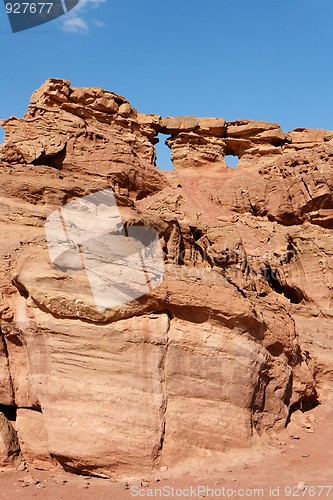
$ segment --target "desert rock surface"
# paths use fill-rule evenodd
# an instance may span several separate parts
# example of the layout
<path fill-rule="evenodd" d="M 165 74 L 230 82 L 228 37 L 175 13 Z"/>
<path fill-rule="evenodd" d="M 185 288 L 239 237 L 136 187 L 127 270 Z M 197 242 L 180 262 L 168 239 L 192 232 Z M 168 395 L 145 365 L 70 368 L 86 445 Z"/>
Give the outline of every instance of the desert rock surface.
<path fill-rule="evenodd" d="M 4 145 L 0 146 L 1 203 L 0 326 L 0 466 L 61 470 L 116 479 L 198 469 L 236 455 L 235 463 L 251 458 L 251 453 L 273 453 L 294 415 L 304 415 L 319 404 L 331 409 L 330 391 L 333 383 L 333 198 L 333 131 L 298 129 L 285 134 L 278 124 L 247 120 L 228 122 L 221 118 L 169 117 L 139 113 L 124 97 L 96 88 L 71 88 L 69 81 L 50 79 L 33 94 L 26 116 L 21 119 L 13 117 L 0 122 L 6 133 Z M 97 308 L 87 275 L 67 256 L 62 267 L 52 265 L 45 230 L 46 219 L 64 204 L 112 188 L 123 225 L 129 232 L 137 227 L 152 228 L 158 234 L 164 262 L 164 280 L 144 295 L 112 307 Z M 154 145 L 159 133 L 167 134 L 175 172 L 158 170 Z M 238 155 L 240 164 L 234 169 L 227 167 L 225 155 Z M 107 255 L 101 251 L 102 264 L 108 269 Z"/>

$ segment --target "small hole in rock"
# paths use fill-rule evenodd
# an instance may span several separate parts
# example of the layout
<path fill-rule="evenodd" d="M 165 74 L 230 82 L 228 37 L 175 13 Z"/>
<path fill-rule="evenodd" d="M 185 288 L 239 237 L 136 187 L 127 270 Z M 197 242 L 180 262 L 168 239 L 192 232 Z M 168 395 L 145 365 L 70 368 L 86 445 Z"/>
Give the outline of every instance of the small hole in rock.
<path fill-rule="evenodd" d="M 235 155 L 226 155 L 225 158 L 226 165 L 230 168 L 236 168 L 238 164 L 239 160 L 239 157 Z"/>
<path fill-rule="evenodd" d="M 165 141 L 171 136 L 169 135 L 159 133 L 157 137 L 158 141 L 155 145 L 156 155 L 157 155 L 156 162 L 157 167 L 162 170 L 173 171 L 174 167 L 171 158 L 171 152 L 170 148 L 166 145 Z"/>
<path fill-rule="evenodd" d="M 4 142 L 5 135 L 5 131 L 4 131 L 3 127 L 0 126 L 0 144 L 1 146 Z"/>
<path fill-rule="evenodd" d="M 296 402 L 291 405 L 289 409 L 289 414 L 285 424 L 285 428 L 286 427 L 291 423 L 293 413 L 300 411 L 303 413 L 308 412 L 312 410 L 321 404 L 319 400 L 314 396 L 315 397 L 300 402 Z"/>

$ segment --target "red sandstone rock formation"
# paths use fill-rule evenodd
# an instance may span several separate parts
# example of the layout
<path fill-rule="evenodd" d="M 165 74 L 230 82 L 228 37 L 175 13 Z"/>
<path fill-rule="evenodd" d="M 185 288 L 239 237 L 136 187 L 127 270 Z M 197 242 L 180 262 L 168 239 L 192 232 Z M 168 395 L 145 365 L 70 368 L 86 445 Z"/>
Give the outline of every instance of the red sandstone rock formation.
<path fill-rule="evenodd" d="M 0 430 L 0 464 L 6 464 L 24 460 L 30 467 L 52 468 L 60 464 L 68 470 L 113 476 L 153 472 L 156 468 L 221 458 L 227 451 L 259 445 L 285 425 L 291 410 L 315 404 L 318 398 L 324 398 L 326 385 L 333 382 L 332 300 L 333 206 L 332 194 L 333 131 L 298 129 L 285 135 L 277 124 L 245 120 L 228 123 L 219 118 L 167 117 L 139 114 L 124 97 L 98 89 L 71 88 L 68 81 L 50 79 L 34 94 L 24 119 L 11 118 L 1 123 L 6 132 L 5 143 L 0 149 L 1 183 L 1 243 Z M 141 225 L 157 229 L 164 251 L 165 275 L 163 283 L 146 295 L 114 308 L 97 309 L 85 272 L 58 269 L 51 265 L 45 233 L 45 219 L 57 208 L 76 199 L 112 187 L 123 223 L 129 227 Z M 159 131 L 168 135 L 175 172 L 164 172 L 157 169 L 154 145 Z M 236 170 L 226 167 L 226 154 L 238 155 L 240 159 Z"/>

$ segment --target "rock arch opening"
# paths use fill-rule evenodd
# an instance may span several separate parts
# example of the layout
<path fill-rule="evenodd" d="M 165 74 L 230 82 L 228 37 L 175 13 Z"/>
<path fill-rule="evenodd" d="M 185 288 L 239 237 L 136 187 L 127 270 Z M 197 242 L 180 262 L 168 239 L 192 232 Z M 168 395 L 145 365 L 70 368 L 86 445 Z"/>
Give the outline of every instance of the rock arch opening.
<path fill-rule="evenodd" d="M 225 159 L 226 165 L 230 168 L 235 168 L 238 166 L 239 158 L 237 155 L 227 154 L 229 155 L 225 155 Z"/>
<path fill-rule="evenodd" d="M 174 166 L 171 160 L 171 149 L 167 146 L 166 141 L 170 136 L 170 135 L 159 133 L 156 138 L 158 142 L 157 141 L 155 145 L 156 157 L 156 164 L 159 169 L 163 170 L 172 171 L 174 170 Z"/>

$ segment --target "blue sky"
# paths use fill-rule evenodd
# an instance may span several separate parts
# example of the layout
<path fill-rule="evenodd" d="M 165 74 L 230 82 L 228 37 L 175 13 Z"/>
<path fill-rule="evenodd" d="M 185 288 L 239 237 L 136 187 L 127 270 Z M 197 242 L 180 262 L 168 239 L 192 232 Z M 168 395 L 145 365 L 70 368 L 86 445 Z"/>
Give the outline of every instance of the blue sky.
<path fill-rule="evenodd" d="M 124 95 L 140 112 L 175 115 L 220 116 L 230 120 L 245 118 L 279 122 L 284 130 L 302 127 L 333 129 L 333 66 L 332 62 L 333 42 L 333 0 L 174 0 L 81 0 L 80 4 L 67 15 L 37 28 L 12 34 L 4 6 L 0 2 L 0 38 L 2 42 L 0 84 L 0 117 L 23 116 L 31 93 L 49 77 L 70 79 L 74 86 L 98 86 Z M 165 153 L 160 154 L 160 163 L 166 161 Z"/>

